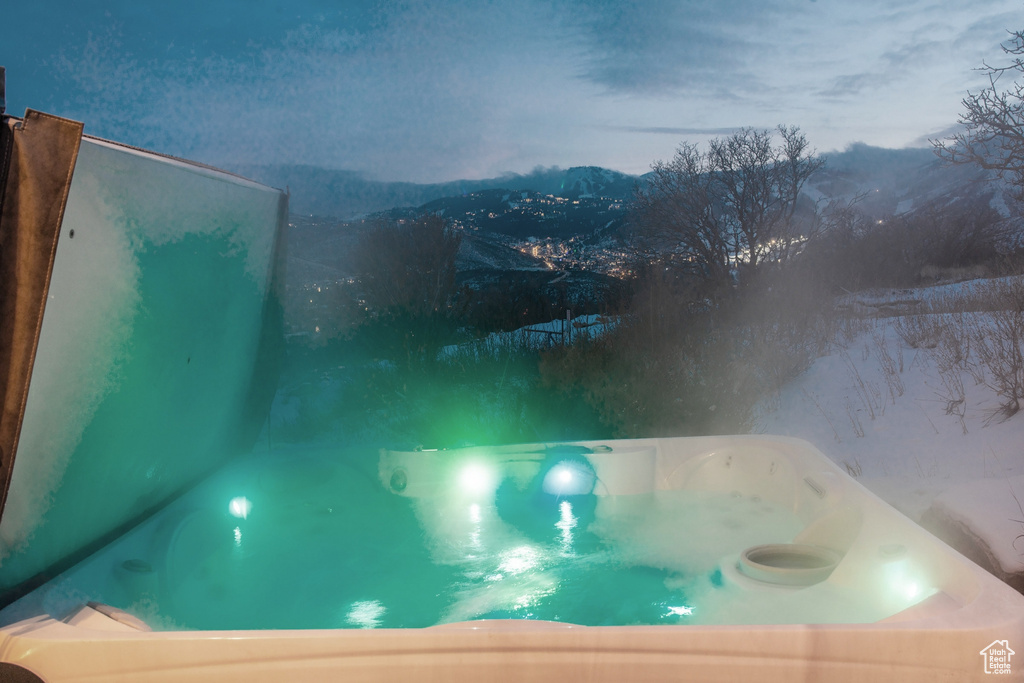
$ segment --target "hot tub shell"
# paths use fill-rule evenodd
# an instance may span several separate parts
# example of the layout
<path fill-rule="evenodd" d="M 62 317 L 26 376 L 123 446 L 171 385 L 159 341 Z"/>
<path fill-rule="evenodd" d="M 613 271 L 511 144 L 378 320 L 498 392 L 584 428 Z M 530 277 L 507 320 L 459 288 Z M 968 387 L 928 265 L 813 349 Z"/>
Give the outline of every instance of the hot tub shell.
<path fill-rule="evenodd" d="M 623 680 L 782 681 L 946 681 L 989 680 L 985 650 L 991 645 L 1024 643 L 1024 598 L 924 531 L 864 489 L 806 442 L 787 438 L 739 436 L 591 442 L 574 444 L 588 449 L 598 480 L 595 495 L 627 495 L 669 489 L 740 492 L 790 506 L 807 525 L 795 540 L 833 548 L 843 557 L 831 575 L 816 587 L 782 591 L 726 570 L 726 578 L 754 597 L 765 590 L 790 603 L 818 587 L 844 585 L 879 591 L 894 589 L 878 555 L 895 552 L 912 560 L 924 599 L 875 623 L 831 623 L 593 627 L 523 620 L 472 621 L 418 629 L 171 632 L 142 632 L 100 614 L 70 615 L 27 614 L 41 605 L 45 586 L 0 613 L 19 620 L 0 629 L 2 660 L 22 666 L 49 681 L 280 680 L 456 680 L 619 681 Z M 408 476 L 400 496 L 428 495 L 437 482 L 467 458 L 522 459 L 525 452 L 541 455 L 549 443 L 499 448 L 381 454 L 380 479 L 385 487 L 399 468 Z M 1007 681 L 1022 678 L 1012 656 Z"/>

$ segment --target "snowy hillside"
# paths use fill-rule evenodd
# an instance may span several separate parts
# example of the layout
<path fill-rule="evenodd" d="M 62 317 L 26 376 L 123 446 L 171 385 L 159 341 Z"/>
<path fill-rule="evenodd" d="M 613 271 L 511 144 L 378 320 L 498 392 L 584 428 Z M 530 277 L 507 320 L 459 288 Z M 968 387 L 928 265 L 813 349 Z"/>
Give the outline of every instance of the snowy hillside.
<path fill-rule="evenodd" d="M 914 211 L 930 204 L 949 205 L 987 196 L 989 202 L 1003 217 L 1020 218 L 1020 209 L 1011 198 L 1012 188 L 991 173 L 974 166 L 952 166 L 939 159 L 930 148 L 915 148 L 898 150 L 873 147 L 862 144 L 853 144 L 845 151 L 827 155 L 827 164 L 804 185 L 804 193 L 812 200 L 821 202 L 833 199 L 856 200 L 857 207 L 871 217 L 881 219 Z"/>
<path fill-rule="evenodd" d="M 638 179 L 618 172 L 598 167 L 589 166 L 585 167 L 573 167 L 565 171 L 563 179 L 556 191 L 551 193 L 571 199 L 601 197 L 611 197 L 625 199 L 630 197 Z"/>
<path fill-rule="evenodd" d="M 992 313 L 972 311 L 948 313 L 938 311 L 960 308 L 972 299 L 972 292 L 991 283 L 978 282 L 925 289 L 884 292 L 858 297 L 858 306 L 880 310 L 900 310 L 920 314 L 870 319 L 773 398 L 761 405 L 755 431 L 806 438 L 883 500 L 942 535 L 952 523 L 964 534 L 984 540 L 1002 571 L 1009 575 L 1024 569 L 1024 510 L 1024 411 L 1007 417 L 1000 407 L 1006 401 L 993 387 L 996 382 L 967 334 L 964 338 L 962 363 L 950 363 L 949 347 L 940 340 L 917 339 L 913 331 L 942 316 L 953 321 L 952 330 L 969 331 L 971 324 L 994 337 Z M 906 339 L 919 342 L 916 349 Z"/>

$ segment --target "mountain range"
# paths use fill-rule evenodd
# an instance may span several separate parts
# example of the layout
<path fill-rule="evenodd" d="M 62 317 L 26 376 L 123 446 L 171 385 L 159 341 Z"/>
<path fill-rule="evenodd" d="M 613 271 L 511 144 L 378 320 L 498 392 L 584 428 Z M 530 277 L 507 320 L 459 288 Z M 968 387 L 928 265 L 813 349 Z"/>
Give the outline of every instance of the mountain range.
<path fill-rule="evenodd" d="M 418 207 L 437 199 L 461 197 L 489 190 L 528 191 L 570 199 L 605 196 L 623 199 L 629 197 L 640 177 L 598 167 L 539 168 L 529 174 L 508 174 L 496 178 L 477 180 L 465 180 L 428 184 L 371 180 L 356 172 L 300 165 L 247 165 L 229 169 L 261 183 L 291 191 L 291 213 L 306 216 L 331 217 L 343 220 L 349 220 L 397 207 Z"/>
<path fill-rule="evenodd" d="M 632 194 L 647 178 L 596 167 L 546 168 L 524 175 L 508 175 L 490 179 L 431 184 L 394 183 L 369 180 L 355 173 L 304 166 L 266 166 L 235 169 L 263 183 L 291 189 L 292 228 L 288 248 L 298 267 L 322 280 L 331 272 L 344 272 L 346 256 L 360 231 L 377 219 L 406 220 L 425 213 L 443 215 L 464 232 L 459 270 L 484 269 L 517 270 L 544 269 L 592 270 L 610 274 L 620 267 L 628 234 L 625 229 Z M 856 201 L 859 210 L 879 220 L 929 205 L 985 200 L 1005 217 L 1021 221 L 1021 208 L 1011 195 L 1011 187 L 973 166 L 949 166 L 926 148 L 887 149 L 858 144 L 828 156 L 825 165 L 802 188 L 806 199 L 821 206 L 831 200 Z"/>
<path fill-rule="evenodd" d="M 350 259 L 361 234 L 380 221 L 393 222 L 411 219 L 426 213 L 444 216 L 460 231 L 462 239 L 457 261 L 460 286 L 482 287 L 527 280 L 549 288 L 556 283 L 582 291 L 590 287 L 609 287 L 608 283 L 627 274 L 634 265 L 628 229 L 629 206 L 636 188 L 647 182 L 646 176 L 633 176 L 598 167 L 548 168 L 525 175 L 508 175 L 492 179 L 421 185 L 372 181 L 354 173 L 303 166 L 268 166 L 234 169 L 267 184 L 291 189 L 291 211 L 288 239 L 288 288 L 295 300 L 288 306 L 294 329 L 317 329 L 317 320 L 333 306 L 325 296 L 354 281 L 356 269 Z M 929 206 L 984 201 L 1020 226 L 1022 222 L 1020 203 L 1012 198 L 1012 187 L 973 166 L 948 166 L 927 149 L 887 149 L 858 145 L 828 156 L 827 163 L 803 186 L 804 205 L 825 206 L 829 201 L 856 202 L 859 211 L 879 220 Z"/>
<path fill-rule="evenodd" d="M 347 221 L 398 208 L 416 209 L 443 199 L 454 207 L 460 197 L 468 203 L 486 204 L 497 196 L 490 191 L 527 192 L 570 200 L 630 199 L 636 187 L 644 183 L 647 175 L 631 175 L 599 167 L 539 168 L 528 174 L 508 174 L 494 178 L 425 184 L 372 180 L 356 172 L 301 165 L 250 165 L 230 169 L 254 180 L 291 191 L 291 213 L 307 217 L 327 217 Z M 905 212 L 928 201 L 951 201 L 957 197 L 992 190 L 994 206 L 1005 216 L 1018 214 L 1007 188 L 973 166 L 948 166 L 928 148 L 888 149 L 855 143 L 842 152 L 827 153 L 825 166 L 808 181 L 803 191 L 811 200 L 859 198 L 860 210 L 879 216 Z"/>

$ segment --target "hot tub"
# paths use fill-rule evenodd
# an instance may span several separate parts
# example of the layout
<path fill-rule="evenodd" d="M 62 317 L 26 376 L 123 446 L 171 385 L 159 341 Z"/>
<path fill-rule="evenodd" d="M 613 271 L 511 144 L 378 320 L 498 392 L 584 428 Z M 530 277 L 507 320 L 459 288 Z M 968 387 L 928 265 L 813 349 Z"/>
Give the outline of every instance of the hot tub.
<path fill-rule="evenodd" d="M 83 125 L 32 111 L 0 120 L 0 399 L 0 681 L 305 681 L 458 680 L 953 681 L 1021 678 L 1013 649 L 1024 643 L 1024 599 L 873 497 L 806 443 L 782 438 L 732 437 L 539 444 L 455 450 L 366 453 L 342 445 L 251 451 L 276 385 L 274 365 L 280 334 L 280 240 L 288 211 L 286 194 L 221 171 L 83 135 Z"/>
<path fill-rule="evenodd" d="M 1024 640 L 1024 599 L 870 494 L 804 441 L 773 437 L 708 437 L 525 445 L 436 451 L 384 452 L 377 457 L 313 448 L 257 453 L 231 464 L 153 517 L 75 567 L 1 611 L 2 660 L 49 680 L 476 680 L 940 681 L 987 680 L 1003 656 L 1007 680 L 1020 677 L 1011 649 Z"/>

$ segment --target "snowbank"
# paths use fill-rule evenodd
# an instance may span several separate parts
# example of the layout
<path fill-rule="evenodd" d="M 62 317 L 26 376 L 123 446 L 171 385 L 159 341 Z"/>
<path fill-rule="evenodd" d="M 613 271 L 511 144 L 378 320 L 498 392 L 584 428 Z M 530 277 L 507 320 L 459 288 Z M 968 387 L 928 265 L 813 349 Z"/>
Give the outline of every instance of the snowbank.
<path fill-rule="evenodd" d="M 999 411 L 1002 400 L 989 385 L 965 372 L 961 374 L 962 397 L 950 385 L 949 372 L 943 373 L 931 349 L 909 347 L 893 329 L 898 317 L 865 321 L 865 329 L 823 357 L 761 407 L 754 432 L 804 437 L 876 494 L 917 522 L 930 521 L 933 528 L 961 526 L 969 537 L 984 544 L 997 572 L 1007 575 L 1024 572 L 1024 513 L 1017 501 L 1024 505 L 1024 411 L 1006 419 Z M 877 308 L 909 301 L 933 301 L 980 285 L 961 282 L 951 286 L 898 291 L 887 300 L 883 292 L 855 298 L 857 303 Z"/>

